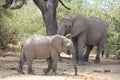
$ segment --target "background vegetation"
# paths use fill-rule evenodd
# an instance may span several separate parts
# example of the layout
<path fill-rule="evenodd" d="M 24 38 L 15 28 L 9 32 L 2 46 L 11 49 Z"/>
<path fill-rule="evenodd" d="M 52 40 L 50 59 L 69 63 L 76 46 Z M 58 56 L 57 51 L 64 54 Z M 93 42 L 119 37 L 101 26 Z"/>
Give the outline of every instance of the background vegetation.
<path fill-rule="evenodd" d="M 73 10 L 69 10 L 65 9 L 60 3 L 57 9 L 57 19 L 59 23 L 60 18 L 65 16 L 69 16 L 74 14 L 77 13 L 81 14 L 85 16 L 97 16 L 103 19 L 108 25 L 108 34 L 106 43 L 104 47 L 105 49 L 105 55 L 108 56 L 112 54 L 116 55 L 116 57 L 120 59 L 120 0 L 63 0 L 63 1 L 66 5 L 72 9 Z M 14 10 L 12 11 L 8 9 L 9 10 L 7 10 L 0 8 L 0 48 L 2 49 L 6 49 L 8 44 L 12 43 L 13 44 L 17 44 L 27 36 L 28 36 L 31 34 L 38 34 L 45 35 L 46 33 L 42 17 L 40 10 L 36 7 L 32 1 L 28 2 L 28 4 L 27 4 L 22 8 L 18 10 Z M 0 3 L 3 3 L 1 0 Z"/>

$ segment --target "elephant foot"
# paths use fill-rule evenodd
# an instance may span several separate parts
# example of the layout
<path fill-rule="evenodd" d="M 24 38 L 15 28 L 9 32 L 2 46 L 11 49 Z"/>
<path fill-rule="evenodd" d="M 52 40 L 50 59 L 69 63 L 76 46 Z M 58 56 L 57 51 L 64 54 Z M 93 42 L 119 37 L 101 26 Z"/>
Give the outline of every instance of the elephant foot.
<path fill-rule="evenodd" d="M 48 72 L 47 69 L 44 69 L 43 71 L 45 76 L 46 75 L 47 75 Z"/>
<path fill-rule="evenodd" d="M 77 61 L 77 64 L 80 65 L 84 65 L 86 64 L 82 61 Z"/>
<path fill-rule="evenodd" d="M 51 69 L 52 68 L 47 68 L 43 70 L 44 74 L 44 75 L 48 75 L 47 74 Z"/>
<path fill-rule="evenodd" d="M 77 76 L 77 74 L 74 75 Z"/>
<path fill-rule="evenodd" d="M 17 74 L 26 74 L 22 71 L 17 71 Z"/>
<path fill-rule="evenodd" d="M 28 71 L 28 74 L 34 75 L 34 70 L 30 71 Z"/>
<path fill-rule="evenodd" d="M 95 60 L 94 63 L 100 63 L 100 61 L 99 60 Z"/>
<path fill-rule="evenodd" d="M 56 75 L 56 72 L 52 72 L 52 75 Z"/>
<path fill-rule="evenodd" d="M 100 63 L 100 58 L 96 57 L 95 61 L 93 62 L 96 63 Z"/>

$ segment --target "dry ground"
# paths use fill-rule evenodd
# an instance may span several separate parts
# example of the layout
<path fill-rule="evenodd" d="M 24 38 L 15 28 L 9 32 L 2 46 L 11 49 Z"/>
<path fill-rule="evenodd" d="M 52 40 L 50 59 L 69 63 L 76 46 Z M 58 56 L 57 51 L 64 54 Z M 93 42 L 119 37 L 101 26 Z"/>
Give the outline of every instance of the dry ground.
<path fill-rule="evenodd" d="M 102 63 L 98 64 L 93 63 L 94 57 L 94 55 L 91 55 L 90 57 L 90 61 L 85 65 L 81 65 L 83 66 L 78 65 L 78 76 L 74 76 L 74 70 L 70 59 L 68 59 L 69 57 L 70 56 L 62 55 L 64 58 L 62 58 L 62 62 L 59 62 L 58 64 L 57 73 L 59 73 L 55 76 L 52 76 L 50 71 L 48 75 L 49 76 L 44 76 L 43 73 L 43 69 L 47 67 L 46 61 L 42 60 L 35 60 L 33 63 L 33 68 L 35 71 L 35 75 L 28 75 L 27 72 L 27 64 L 24 65 L 24 72 L 27 74 L 21 75 L 17 74 L 17 70 L 19 58 L 18 53 L 12 52 L 13 53 L 9 52 L 1 52 L 0 55 L 0 80 L 55 80 L 59 79 L 60 80 L 120 80 L 120 60 L 116 60 L 115 58 L 101 58 L 101 62 Z"/>

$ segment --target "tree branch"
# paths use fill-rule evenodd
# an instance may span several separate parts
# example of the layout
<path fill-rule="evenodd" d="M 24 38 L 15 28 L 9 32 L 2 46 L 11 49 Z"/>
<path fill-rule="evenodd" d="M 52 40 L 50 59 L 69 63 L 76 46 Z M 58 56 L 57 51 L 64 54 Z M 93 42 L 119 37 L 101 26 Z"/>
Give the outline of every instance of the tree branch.
<path fill-rule="evenodd" d="M 23 8 L 23 6 L 26 2 L 26 0 L 22 0 L 22 2 L 18 5 L 11 7 L 9 8 L 12 9 L 20 9 L 22 6 Z"/>
<path fill-rule="evenodd" d="M 70 10 L 72 10 L 66 6 L 61 0 L 58 1 L 67 9 Z"/>
<path fill-rule="evenodd" d="M 5 0 L 6 4 L 5 4 L 1 6 L 6 9 L 10 7 L 12 5 L 13 1 L 14 0 Z"/>

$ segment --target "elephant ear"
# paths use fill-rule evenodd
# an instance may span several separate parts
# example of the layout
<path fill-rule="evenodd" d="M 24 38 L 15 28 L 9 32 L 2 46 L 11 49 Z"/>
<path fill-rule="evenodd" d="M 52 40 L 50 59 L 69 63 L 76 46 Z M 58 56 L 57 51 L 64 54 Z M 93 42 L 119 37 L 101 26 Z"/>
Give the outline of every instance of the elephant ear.
<path fill-rule="evenodd" d="M 64 50 L 62 50 L 63 44 L 63 40 L 62 36 L 58 35 L 55 35 L 53 39 L 52 40 L 53 47 L 56 48 L 59 53 L 60 53 Z"/>
<path fill-rule="evenodd" d="M 82 24 L 77 22 L 72 26 L 71 35 L 71 37 L 74 37 L 80 34 L 81 32 L 81 28 L 79 27 L 83 25 Z M 76 25 L 76 23 L 77 23 L 77 24 Z"/>
<path fill-rule="evenodd" d="M 73 24 L 71 30 L 71 36 L 73 37 L 78 36 L 78 35 L 86 30 L 86 25 L 87 25 L 86 21 L 86 17 L 85 17 L 81 15 L 77 14 L 72 16 L 72 20 Z"/>
<path fill-rule="evenodd" d="M 62 18 L 59 23 L 58 27 L 57 34 L 61 35 L 65 35 L 70 33 L 70 30 L 72 26 L 72 20 L 71 22 L 70 17 L 66 16 L 67 17 Z"/>

